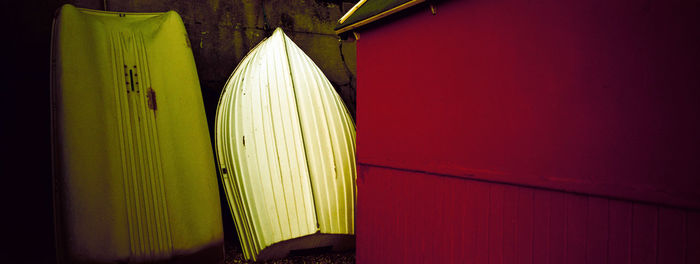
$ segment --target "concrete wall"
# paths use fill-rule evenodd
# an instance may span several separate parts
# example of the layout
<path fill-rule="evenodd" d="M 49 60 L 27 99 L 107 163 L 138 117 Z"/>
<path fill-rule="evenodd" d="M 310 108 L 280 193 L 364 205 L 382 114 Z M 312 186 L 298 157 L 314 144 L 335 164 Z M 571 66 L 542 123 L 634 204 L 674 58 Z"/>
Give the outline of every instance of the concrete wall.
<path fill-rule="evenodd" d="M 217 101 L 224 84 L 242 57 L 266 35 L 266 20 L 270 32 L 277 27 L 282 27 L 291 39 L 314 60 L 334 85 L 354 117 L 355 107 L 355 42 L 340 42 L 332 30 L 340 16 L 352 6 L 353 0 L 327 0 L 295 1 L 267 0 L 263 1 L 247 0 L 220 1 L 216 0 L 50 0 L 46 1 L 2 1 L 4 23 L 9 30 L 3 33 L 3 46 L 6 50 L 4 80 L 3 111 L 6 115 L 0 127 L 9 143 L 3 144 L 3 155 L 10 157 L 2 162 L 2 175 L 6 176 L 8 191 L 3 192 L 8 203 L 2 210 L 7 231 L 3 239 L 11 244 L 4 260 L 14 263 L 54 263 L 53 223 L 51 199 L 51 176 L 49 86 L 49 52 L 52 20 L 55 10 L 63 4 L 69 3 L 80 7 L 104 10 L 116 11 L 149 12 L 175 10 L 182 16 L 187 28 L 198 68 L 209 125 L 213 126 Z M 236 240 L 235 230 L 224 198 L 221 199 L 227 240 Z"/>
<path fill-rule="evenodd" d="M 354 117 L 355 103 L 355 72 L 356 67 L 355 42 L 341 41 L 332 29 L 337 25 L 337 21 L 352 5 L 352 0 L 312 0 L 300 1 L 268 0 L 264 1 L 254 0 L 221 1 L 215 0 L 176 1 L 130 0 L 117 1 L 112 0 L 57 0 L 56 8 L 64 3 L 70 3 L 80 7 L 103 10 L 131 12 L 160 12 L 170 10 L 176 10 L 182 17 L 189 35 L 201 83 L 207 113 L 212 123 L 218 98 L 224 84 L 238 63 L 248 51 L 268 35 L 277 27 L 281 27 L 290 38 L 317 64 L 332 83 Z"/>

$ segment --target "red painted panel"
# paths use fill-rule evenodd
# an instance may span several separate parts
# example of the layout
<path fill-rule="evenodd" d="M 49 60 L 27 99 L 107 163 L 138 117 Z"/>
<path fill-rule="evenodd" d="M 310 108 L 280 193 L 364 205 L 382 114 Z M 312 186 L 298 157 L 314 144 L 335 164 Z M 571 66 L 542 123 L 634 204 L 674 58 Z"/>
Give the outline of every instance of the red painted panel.
<path fill-rule="evenodd" d="M 376 236 L 386 235 L 377 228 L 380 227 L 379 220 L 389 218 L 378 211 L 379 203 L 384 200 L 379 198 L 383 192 L 377 188 L 380 186 L 374 182 L 380 177 L 369 177 L 371 167 L 360 165 L 358 167 L 357 191 L 358 193 L 357 203 L 356 232 L 356 241 L 357 247 L 356 256 L 356 260 L 361 263 L 369 263 L 373 260 L 377 260 L 378 256 L 375 255 L 379 250 L 366 250 L 376 248 L 377 244 Z"/>
<path fill-rule="evenodd" d="M 475 263 L 488 263 L 489 257 L 489 233 L 491 222 L 489 222 L 490 197 L 489 192 L 489 183 L 474 182 L 474 192 L 477 198 L 476 205 L 476 210 L 474 214 L 477 218 L 477 223 L 475 240 L 476 246 L 475 259 Z"/>
<path fill-rule="evenodd" d="M 687 258 L 686 263 L 697 263 L 700 246 L 700 214 L 688 210 L 661 208 L 654 206 L 567 193 L 467 180 L 431 174 L 364 165 L 360 165 L 358 178 L 357 263 L 610 263 L 658 263 L 675 263 Z"/>
<path fill-rule="evenodd" d="M 517 225 L 516 240 L 516 249 L 517 253 L 516 258 L 516 263 L 533 264 L 533 237 L 534 221 L 533 210 L 534 194 L 532 189 L 528 188 L 518 188 L 517 220 L 516 227 Z"/>
<path fill-rule="evenodd" d="M 561 1 L 557 0 L 530 1 L 508 0 L 497 1 L 475 0 L 471 1 L 441 1 L 437 15 L 432 15 L 424 6 L 398 20 L 378 22 L 378 26 L 362 31 L 358 43 L 358 86 L 357 91 L 358 161 L 363 163 L 567 190 L 700 208 L 700 162 L 700 123 L 696 120 L 700 111 L 700 75 L 696 73 L 700 66 L 700 27 L 695 26 L 700 8 L 694 1 L 652 1 L 642 3 L 630 0 Z"/>
<path fill-rule="evenodd" d="M 683 211 L 677 209 L 659 208 L 659 231 L 658 244 L 659 248 L 658 255 L 658 263 L 662 264 L 666 263 L 671 264 L 675 263 L 682 264 L 685 260 L 686 237 L 685 226 L 685 215 Z"/>
<path fill-rule="evenodd" d="M 631 257 L 632 217 L 632 204 L 627 202 L 618 201 L 614 200 L 610 200 L 609 205 L 609 226 L 608 263 L 630 263 Z"/>
<path fill-rule="evenodd" d="M 566 251 L 567 253 L 566 244 L 567 240 L 566 217 L 566 205 L 565 200 L 566 196 L 564 193 L 552 192 L 550 197 L 551 207 L 551 211 L 549 225 L 550 223 L 549 240 L 550 249 L 549 250 L 550 256 L 549 263 L 566 263 Z"/>
<path fill-rule="evenodd" d="M 594 197 L 589 197 L 588 202 L 588 214 L 586 231 L 587 235 L 586 252 L 587 263 L 607 264 L 608 234 L 609 231 L 608 226 L 609 215 L 608 200 L 606 199 Z"/>
<path fill-rule="evenodd" d="M 501 185 L 491 184 L 489 186 L 490 191 L 489 226 L 489 263 L 494 264 L 503 264 L 503 236 L 504 216 L 503 212 L 504 208 L 504 192 L 505 188 Z"/>
<path fill-rule="evenodd" d="M 393 241 L 398 245 L 387 253 L 385 259 L 394 259 L 397 261 L 404 261 L 407 256 L 405 248 L 410 246 L 406 241 L 410 239 L 415 239 L 425 234 L 420 234 L 407 230 L 407 226 L 404 220 L 410 217 L 415 213 L 413 209 L 421 210 L 423 206 L 413 206 L 400 199 L 384 199 L 382 195 L 380 197 L 383 201 L 379 204 L 385 204 L 385 208 L 379 208 L 377 213 L 382 214 L 384 210 L 388 210 L 392 215 L 385 220 L 380 220 L 383 222 L 388 220 L 381 229 L 375 231 L 390 235 L 388 240 Z M 403 197 L 411 195 L 421 195 L 412 191 L 410 186 L 401 182 L 394 182 L 398 179 L 391 177 L 387 177 L 383 184 L 379 188 L 379 194 L 386 193 L 386 186 L 392 186 L 392 191 L 398 197 Z M 385 253 L 379 252 L 380 255 Z M 377 245 L 382 247 L 382 244 Z"/>
<path fill-rule="evenodd" d="M 464 219 L 464 221 L 453 221 L 447 217 L 441 218 L 445 227 L 445 239 L 449 248 L 445 250 L 448 257 L 447 262 L 453 263 L 458 259 L 466 259 L 469 254 L 473 252 L 474 248 L 474 240 L 472 235 L 475 231 L 475 224 L 472 220 L 474 217 L 469 214 L 476 211 L 474 210 L 476 196 L 473 192 L 473 187 L 471 182 L 463 181 L 459 181 L 448 185 L 444 193 L 447 195 L 445 209 L 453 211 L 454 217 L 458 219 Z M 444 181 L 447 179 L 438 179 Z"/>
<path fill-rule="evenodd" d="M 504 193 L 503 216 L 503 263 L 516 263 L 516 242 L 517 230 L 520 224 L 517 222 L 518 196 L 518 188 L 513 186 L 504 186 Z"/>
<path fill-rule="evenodd" d="M 687 264 L 700 263 L 700 212 L 689 212 L 687 215 L 687 219 L 686 223 L 687 227 L 687 237 L 686 262 Z"/>
<path fill-rule="evenodd" d="M 634 204 L 633 208 L 632 231 L 632 252 L 631 250 L 632 263 L 656 263 L 657 245 L 657 237 L 658 225 L 657 227 L 658 207 L 639 204 Z"/>
<path fill-rule="evenodd" d="M 358 163 L 357 258 L 358 263 L 464 262 L 472 263 L 700 263 L 700 167 L 700 123 L 696 121 L 700 111 L 700 27 L 696 27 L 700 5 L 692 1 L 653 1 L 612 0 L 566 1 L 473 0 L 469 1 L 440 1 L 437 15 L 431 15 L 425 7 L 404 12 L 402 19 L 391 19 L 362 31 L 358 46 Z M 550 190 L 533 189 L 526 186 L 540 186 Z M 478 183 L 468 179 L 488 180 Z"/>
<path fill-rule="evenodd" d="M 372 218 L 376 217 L 369 208 L 375 203 L 370 202 L 374 199 L 373 197 L 377 192 L 373 190 L 366 189 L 365 180 L 364 180 L 367 176 L 369 170 L 368 166 L 358 165 L 358 176 L 356 180 L 357 190 L 358 194 L 357 201 L 355 225 L 357 250 L 356 253 L 356 261 L 362 263 L 366 263 L 371 259 L 369 255 L 370 251 L 364 250 L 361 250 L 369 246 L 370 246 L 372 234 L 371 230 L 375 225 L 369 222 Z"/>
<path fill-rule="evenodd" d="M 468 263 L 474 263 L 476 256 L 476 247 L 477 243 L 476 238 L 477 215 L 475 213 L 477 209 L 476 201 L 479 199 L 478 194 L 475 190 L 476 184 L 471 181 L 464 181 L 445 178 L 447 186 L 459 186 L 460 188 L 455 191 L 463 193 L 464 198 L 459 198 L 455 199 L 456 202 L 463 204 L 464 210 L 460 212 L 460 217 L 465 220 L 455 223 L 454 230 L 462 230 L 462 240 L 463 242 L 456 245 L 463 255 L 459 260 L 465 261 Z M 463 182 L 462 186 L 451 182 Z M 453 263 L 456 261 L 449 261 Z M 449 211 L 451 208 L 447 208 Z"/>
<path fill-rule="evenodd" d="M 566 263 L 577 263 L 586 264 L 586 243 L 587 237 L 586 226 L 588 203 L 587 196 L 567 194 L 566 197 L 566 228 L 567 232 L 566 237 L 566 253 L 567 259 Z"/>
<path fill-rule="evenodd" d="M 534 190 L 534 226 L 533 253 L 534 263 L 539 264 L 549 264 L 550 235 L 551 205 L 550 198 L 551 192 L 539 190 Z"/>
<path fill-rule="evenodd" d="M 414 215 L 422 215 L 427 217 L 419 217 L 415 223 L 418 228 L 414 228 L 405 239 L 410 239 L 421 242 L 417 242 L 418 247 L 410 247 L 417 262 L 429 262 L 434 254 L 431 250 L 433 245 L 435 245 L 437 229 L 440 228 L 438 221 L 445 217 L 437 214 L 437 198 L 445 192 L 435 192 L 435 190 L 442 190 L 434 187 L 443 179 L 439 178 L 430 180 L 421 175 L 393 173 L 392 183 L 408 180 L 414 180 L 413 184 L 402 182 L 401 185 L 406 185 L 414 199 L 410 199 L 414 205 Z M 401 225 L 405 223 L 396 221 L 395 225 Z M 408 258 L 404 257 L 400 261 L 410 261 Z M 442 254 L 443 256 L 445 251 L 441 249 Z M 399 200 L 395 198 L 386 200 Z M 439 245 L 444 246 L 446 242 Z M 393 211 L 393 208 L 386 209 Z M 392 185 L 386 184 L 387 187 Z"/>

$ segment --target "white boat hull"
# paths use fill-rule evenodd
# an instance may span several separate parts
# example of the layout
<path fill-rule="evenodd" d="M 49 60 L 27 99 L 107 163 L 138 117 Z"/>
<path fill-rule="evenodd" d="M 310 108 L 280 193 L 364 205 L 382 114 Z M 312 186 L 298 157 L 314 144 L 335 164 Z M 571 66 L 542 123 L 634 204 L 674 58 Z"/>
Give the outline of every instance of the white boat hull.
<path fill-rule="evenodd" d="M 356 175 L 355 154 L 355 127 L 347 110 L 337 93 L 318 67 L 278 28 L 273 35 L 256 46 L 240 63 L 227 82 L 219 102 L 216 121 L 216 147 L 222 178 L 246 259 L 257 260 L 281 256 L 291 250 L 324 246 L 343 248 L 354 245 L 355 179 Z M 270 246 L 291 239 L 295 241 Z"/>

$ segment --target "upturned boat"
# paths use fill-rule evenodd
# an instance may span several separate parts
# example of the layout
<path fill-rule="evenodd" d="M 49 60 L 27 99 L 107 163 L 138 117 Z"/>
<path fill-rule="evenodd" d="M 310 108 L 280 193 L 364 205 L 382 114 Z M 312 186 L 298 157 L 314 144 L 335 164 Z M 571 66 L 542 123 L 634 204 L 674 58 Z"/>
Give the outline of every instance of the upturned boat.
<path fill-rule="evenodd" d="M 223 235 L 214 156 L 212 151 L 197 73 L 187 34 L 180 16 L 172 11 L 164 13 L 128 13 L 95 11 L 64 4 L 55 17 L 52 37 L 51 96 L 54 205 L 58 258 L 61 263 L 223 263 Z"/>
<path fill-rule="evenodd" d="M 278 27 L 274 33 L 251 50 L 238 65 L 227 82 L 220 98 L 216 119 L 216 146 L 220 173 L 245 257 L 249 259 L 260 260 L 281 257 L 295 250 L 329 247 L 333 250 L 342 250 L 354 247 L 354 217 L 356 200 L 355 127 L 347 109 L 329 81 L 311 59 Z"/>

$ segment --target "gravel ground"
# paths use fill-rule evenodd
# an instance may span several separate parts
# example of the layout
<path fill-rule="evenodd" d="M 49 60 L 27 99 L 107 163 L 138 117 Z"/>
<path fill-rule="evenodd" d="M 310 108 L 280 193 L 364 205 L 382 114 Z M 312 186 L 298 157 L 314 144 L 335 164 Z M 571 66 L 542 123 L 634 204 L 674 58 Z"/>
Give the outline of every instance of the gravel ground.
<path fill-rule="evenodd" d="M 291 256 L 281 259 L 259 262 L 246 261 L 243 256 L 240 246 L 236 241 L 235 243 L 226 241 L 225 248 L 226 252 L 225 261 L 226 264 L 241 263 L 257 263 L 280 264 L 313 263 L 355 263 L 355 251 L 339 252 L 331 252 L 311 253 L 304 255 Z"/>

